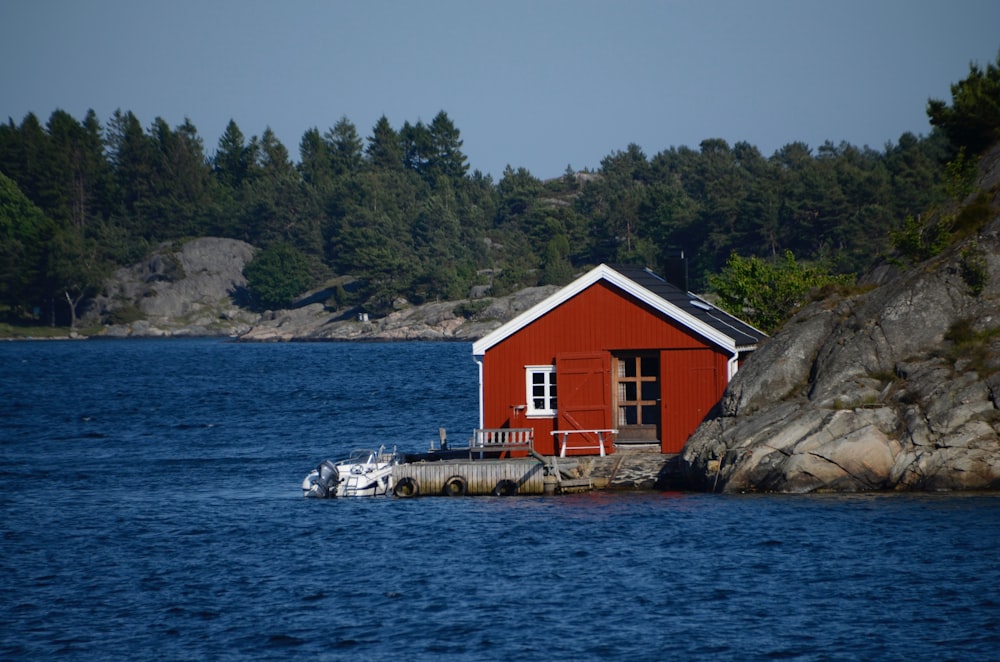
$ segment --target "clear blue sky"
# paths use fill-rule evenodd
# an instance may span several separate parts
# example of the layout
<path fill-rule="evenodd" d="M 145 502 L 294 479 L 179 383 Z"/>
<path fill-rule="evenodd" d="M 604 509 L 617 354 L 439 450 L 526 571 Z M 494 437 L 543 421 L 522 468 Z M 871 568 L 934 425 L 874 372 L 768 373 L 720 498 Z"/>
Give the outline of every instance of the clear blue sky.
<path fill-rule="evenodd" d="M 950 99 L 949 85 L 967 76 L 970 62 L 993 63 L 1000 49 L 1000 0 L 492 0 L 0 0 L 0 119 L 18 123 L 31 111 L 44 123 L 57 107 L 81 120 L 91 107 L 105 123 L 116 109 L 131 110 L 147 128 L 158 115 L 174 127 L 190 117 L 211 155 L 231 117 L 248 138 L 271 127 L 296 161 L 302 133 L 313 126 L 324 132 L 345 115 L 365 138 L 383 113 L 397 130 L 405 122 L 428 121 L 444 109 L 460 131 L 470 165 L 499 179 L 505 166 L 524 167 L 540 178 L 556 177 L 567 169 L 598 168 L 603 157 L 636 142 L 649 157 L 672 146 L 696 147 L 706 137 L 749 142 L 768 155 L 789 142 L 802 141 L 814 148 L 827 140 L 881 149 L 905 132 L 929 133 L 925 109 L 928 97 Z"/>

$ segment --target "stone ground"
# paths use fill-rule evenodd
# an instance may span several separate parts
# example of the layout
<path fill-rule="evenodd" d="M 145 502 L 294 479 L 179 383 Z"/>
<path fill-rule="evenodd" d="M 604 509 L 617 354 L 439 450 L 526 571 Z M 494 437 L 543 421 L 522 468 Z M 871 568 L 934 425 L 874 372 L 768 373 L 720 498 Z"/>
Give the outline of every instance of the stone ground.
<path fill-rule="evenodd" d="M 594 456 L 563 458 L 556 458 L 557 465 L 565 478 L 590 478 L 595 489 L 626 490 L 678 489 L 682 486 L 676 468 L 677 455 L 666 455 L 659 452 L 659 447 L 650 449 L 616 449 L 615 453 L 604 457 Z"/>

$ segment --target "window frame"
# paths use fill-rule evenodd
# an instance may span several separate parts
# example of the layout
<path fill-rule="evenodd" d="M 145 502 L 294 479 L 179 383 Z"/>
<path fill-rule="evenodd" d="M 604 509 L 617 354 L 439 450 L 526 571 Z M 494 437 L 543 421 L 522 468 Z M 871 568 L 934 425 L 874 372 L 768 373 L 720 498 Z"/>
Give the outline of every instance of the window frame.
<path fill-rule="evenodd" d="M 556 418 L 558 410 L 558 398 L 556 376 L 556 367 L 552 365 L 525 365 L 525 388 L 526 406 L 525 417 L 530 418 Z M 534 383 L 534 375 L 544 375 L 543 386 L 545 390 L 544 400 L 548 407 L 536 408 L 535 403 L 534 387 L 538 384 Z"/>
<path fill-rule="evenodd" d="M 613 414 L 618 429 L 643 430 L 659 429 L 661 422 L 662 380 L 660 358 L 655 352 L 646 351 L 621 352 L 614 355 L 612 368 Z M 630 408 L 634 408 L 635 423 L 627 423 L 626 410 Z M 651 361 L 654 372 L 648 372 L 642 369 L 646 361 Z M 634 390 L 634 397 L 628 398 L 627 392 L 630 384 Z M 649 394 L 645 388 L 650 385 L 655 388 L 655 394 Z M 655 418 L 655 422 L 645 422 L 646 413 Z M 630 361 L 633 374 L 627 374 Z"/>

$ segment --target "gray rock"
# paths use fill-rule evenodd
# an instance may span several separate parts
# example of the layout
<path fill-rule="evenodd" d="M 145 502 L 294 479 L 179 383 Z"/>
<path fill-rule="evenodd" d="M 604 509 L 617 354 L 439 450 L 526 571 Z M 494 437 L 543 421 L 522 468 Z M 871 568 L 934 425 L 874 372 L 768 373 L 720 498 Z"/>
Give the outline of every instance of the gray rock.
<path fill-rule="evenodd" d="M 232 336 L 246 330 L 258 318 L 253 313 L 240 309 L 233 300 L 246 283 L 242 269 L 253 256 L 254 248 L 243 241 L 208 237 L 191 240 L 179 246 L 164 244 L 144 263 L 118 270 L 105 286 L 106 293 L 95 300 L 83 318 L 85 324 L 93 324 L 124 310 L 131 310 L 141 315 L 141 319 L 107 327 L 104 333 L 109 336 Z"/>
<path fill-rule="evenodd" d="M 479 313 L 469 320 L 455 312 L 468 301 L 435 302 L 419 306 L 404 306 L 383 318 L 362 321 L 356 318 L 342 319 L 317 303 L 271 316 L 264 315 L 253 328 L 240 336 L 239 340 L 246 342 L 266 342 L 306 340 L 474 340 L 490 332 L 505 322 L 556 291 L 557 287 L 539 287 L 526 289 L 505 297 L 478 300 L 487 303 Z"/>
<path fill-rule="evenodd" d="M 689 439 L 679 459 L 679 468 L 690 484 L 701 489 L 733 492 L 748 491 L 811 492 L 815 491 L 1000 489 L 1000 341 L 1000 245 L 1000 216 L 996 216 L 981 231 L 938 256 L 910 269 L 878 268 L 866 282 L 874 288 L 854 296 L 815 303 L 803 309 L 743 365 L 725 393 L 718 417 L 706 421 Z M 987 283 L 981 292 L 973 294 L 963 277 L 963 255 L 976 241 L 974 248 L 986 257 Z M 980 182 L 993 182 L 994 204 L 1000 203 L 1000 148 L 983 163 L 992 164 Z M 972 331 L 962 343 L 948 335 L 950 330 L 971 325 Z"/>
<path fill-rule="evenodd" d="M 814 306 L 789 325 L 789 332 L 775 336 L 753 355 L 753 359 L 740 369 L 735 380 L 722 398 L 722 410 L 727 415 L 749 414 L 774 402 L 776 398 L 789 397 L 807 388 L 810 372 L 823 343 L 829 336 L 835 325 L 837 317 L 835 312 Z"/>

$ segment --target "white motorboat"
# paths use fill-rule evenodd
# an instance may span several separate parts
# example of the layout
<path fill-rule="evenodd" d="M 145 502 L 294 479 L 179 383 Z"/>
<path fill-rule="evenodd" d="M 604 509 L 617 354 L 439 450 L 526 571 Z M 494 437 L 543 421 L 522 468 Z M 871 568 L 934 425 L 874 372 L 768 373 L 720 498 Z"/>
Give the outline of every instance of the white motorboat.
<path fill-rule="evenodd" d="M 304 496 L 320 498 L 391 495 L 393 490 L 393 467 L 402 461 L 396 450 L 386 452 L 384 446 L 377 451 L 369 449 L 359 449 L 352 452 L 348 458 L 337 462 L 325 460 L 303 479 L 302 488 Z"/>

